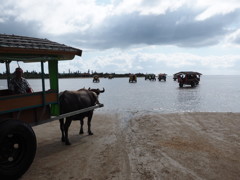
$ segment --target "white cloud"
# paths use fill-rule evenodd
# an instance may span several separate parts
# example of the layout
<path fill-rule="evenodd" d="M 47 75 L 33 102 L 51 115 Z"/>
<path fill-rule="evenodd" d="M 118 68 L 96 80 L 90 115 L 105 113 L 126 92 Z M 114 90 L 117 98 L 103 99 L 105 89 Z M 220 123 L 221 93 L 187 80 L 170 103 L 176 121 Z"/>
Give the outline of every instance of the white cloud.
<path fill-rule="evenodd" d="M 101 55 L 96 55 L 95 57 L 84 59 L 84 58 L 75 65 L 81 70 L 79 71 L 85 72 L 89 69 L 99 72 L 109 72 L 124 73 L 133 72 L 131 73 L 144 72 L 142 73 L 149 72 L 158 73 L 162 71 L 169 74 L 184 70 L 191 70 L 202 71 L 206 74 L 211 74 L 217 70 L 217 72 L 221 71 L 221 74 L 239 74 L 240 72 L 238 69 L 240 66 L 240 55 L 208 55 L 204 56 L 191 53 L 183 53 L 179 52 L 173 53 L 154 53 L 144 52 L 144 49 L 142 50 L 139 49 L 139 52 L 128 50 L 122 51 L 115 50 L 114 52 L 107 51 Z"/>
<path fill-rule="evenodd" d="M 164 72 L 168 74 L 172 74 L 180 71 L 189 70 L 193 70 L 198 71 L 204 74 L 212 74 L 216 73 L 221 74 L 240 74 L 240 55 L 208 55 L 204 56 L 191 53 L 184 52 L 168 53 L 153 53 L 145 52 L 139 49 L 139 51 L 134 53 L 130 50 L 122 51 L 116 50 L 112 51 L 108 50 L 100 55 L 96 51 L 96 55 L 92 57 L 84 57 L 80 58 L 78 57 L 73 60 L 69 61 L 59 61 L 59 71 L 67 73 L 68 71 L 75 72 L 77 71 L 82 72 L 87 72 L 88 70 L 100 72 L 119 73 L 136 73 L 140 72 L 145 73 L 156 73 Z M 40 67 L 39 63 L 35 63 L 31 64 L 20 63 L 20 65 L 24 70 L 40 72 Z M 18 66 L 14 62 L 11 66 L 12 72 Z M 2 72 L 5 70 L 4 64 L 0 64 L 0 68 Z M 47 67 L 47 63 L 45 63 L 45 72 L 48 72 Z"/>
<path fill-rule="evenodd" d="M 240 47 L 240 29 L 237 29 L 237 30 L 232 33 L 231 33 L 225 37 L 225 39 L 223 41 L 223 45 L 228 47 L 229 46 L 233 47 L 235 46 Z"/>
<path fill-rule="evenodd" d="M 195 5 L 196 7 L 204 9 L 205 10 L 196 17 L 196 20 L 202 21 L 215 15 L 222 14 L 222 15 L 227 14 L 234 11 L 235 10 L 240 8 L 240 1 L 238 0 L 229 0 L 225 1 L 213 0 L 198 0 Z"/>
<path fill-rule="evenodd" d="M 185 4 L 187 0 L 169 0 L 165 1 L 153 0 L 122 0 L 115 9 L 114 13 L 118 15 L 121 14 L 130 14 L 134 12 L 137 12 L 142 15 L 156 15 L 165 14 L 167 10 L 168 11 L 173 11 L 179 8 Z"/>
<path fill-rule="evenodd" d="M 51 1 L 45 0 L 33 0 L 35 1 L 23 0 L 16 1 L 10 0 L 4 7 L 12 6 L 11 10 L 5 12 L 4 15 L 9 15 L 16 16 L 16 21 L 21 22 L 30 22 L 34 21 L 34 22 L 38 23 L 41 28 L 42 33 L 48 34 L 61 35 L 61 34 L 85 31 L 91 27 L 101 23 L 106 16 L 110 6 L 100 6 L 96 5 L 94 0 L 80 0 L 82 1 L 74 0 L 70 0 L 66 1 L 56 0 Z"/>

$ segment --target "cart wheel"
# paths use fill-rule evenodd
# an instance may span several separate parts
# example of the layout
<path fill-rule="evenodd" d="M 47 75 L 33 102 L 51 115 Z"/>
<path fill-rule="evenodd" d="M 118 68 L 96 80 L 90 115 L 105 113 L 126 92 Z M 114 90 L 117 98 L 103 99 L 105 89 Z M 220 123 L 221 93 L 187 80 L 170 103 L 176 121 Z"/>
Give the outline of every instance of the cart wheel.
<path fill-rule="evenodd" d="M 22 176 L 28 169 L 32 163 L 36 153 L 36 148 L 37 146 L 35 133 L 29 125 L 20 121 L 12 119 L 1 121 L 0 126 L 0 175 L 1 179 L 16 179 Z"/>
<path fill-rule="evenodd" d="M 193 82 L 191 82 L 191 87 L 194 87 L 195 85 L 195 83 Z"/>

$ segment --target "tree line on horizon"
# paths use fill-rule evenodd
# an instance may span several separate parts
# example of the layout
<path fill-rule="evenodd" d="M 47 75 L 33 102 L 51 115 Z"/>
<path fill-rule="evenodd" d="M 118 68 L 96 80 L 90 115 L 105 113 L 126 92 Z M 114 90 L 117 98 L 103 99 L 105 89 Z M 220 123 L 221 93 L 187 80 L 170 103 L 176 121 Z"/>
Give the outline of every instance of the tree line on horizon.
<path fill-rule="evenodd" d="M 62 73 L 58 73 L 58 77 L 61 78 L 91 78 L 96 75 L 97 75 L 101 78 L 109 78 L 110 76 L 114 78 L 121 77 L 129 77 L 130 74 L 134 74 L 132 73 L 126 73 L 122 74 L 118 73 L 102 73 L 104 72 L 98 73 L 97 72 L 91 73 L 82 73 L 78 71 L 76 72 Z M 42 77 L 42 73 L 40 72 L 32 71 L 30 72 L 26 71 L 25 73 L 24 71 L 23 77 L 27 78 L 28 79 L 37 79 Z M 0 79 L 6 79 L 7 77 L 7 76 L 6 72 L 2 72 L 4 73 L 0 73 Z M 133 73 L 137 75 L 137 77 L 143 77 L 146 75 L 143 73 Z M 49 74 L 47 72 L 45 75 L 44 73 L 44 78 L 49 78 Z M 11 78 L 12 77 L 15 75 L 11 74 Z"/>

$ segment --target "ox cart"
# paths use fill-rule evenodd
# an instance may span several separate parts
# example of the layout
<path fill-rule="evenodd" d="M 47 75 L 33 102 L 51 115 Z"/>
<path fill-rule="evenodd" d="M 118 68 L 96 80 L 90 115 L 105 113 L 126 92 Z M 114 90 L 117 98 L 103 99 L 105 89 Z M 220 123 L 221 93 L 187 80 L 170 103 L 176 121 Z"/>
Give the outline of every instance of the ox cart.
<path fill-rule="evenodd" d="M 82 50 L 70 47 L 65 45 L 50 41 L 46 39 L 42 39 L 20 36 L 0 34 L 0 63 L 5 63 L 6 73 L 7 89 L 0 89 L 0 175 L 1 179 L 16 179 L 20 177 L 28 170 L 34 159 L 37 147 L 36 137 L 32 127 L 41 124 L 62 118 L 64 118 L 92 110 L 98 108 L 103 107 L 103 104 L 98 104 L 94 106 L 60 115 L 59 103 L 58 66 L 58 61 L 65 60 L 71 60 L 76 56 L 81 56 Z M 10 65 L 12 61 L 20 61 L 25 63 L 38 62 L 41 67 L 42 91 L 24 94 L 12 94 L 9 89 L 10 75 Z M 45 90 L 45 82 L 44 63 L 47 63 L 49 72 L 50 90 Z"/>
<path fill-rule="evenodd" d="M 200 77 L 202 74 L 198 72 L 188 71 L 181 71 L 183 72 L 179 72 L 174 75 L 176 75 L 178 80 L 179 86 L 181 88 L 185 85 L 191 85 L 189 86 L 194 87 L 198 85 L 200 81 Z"/>

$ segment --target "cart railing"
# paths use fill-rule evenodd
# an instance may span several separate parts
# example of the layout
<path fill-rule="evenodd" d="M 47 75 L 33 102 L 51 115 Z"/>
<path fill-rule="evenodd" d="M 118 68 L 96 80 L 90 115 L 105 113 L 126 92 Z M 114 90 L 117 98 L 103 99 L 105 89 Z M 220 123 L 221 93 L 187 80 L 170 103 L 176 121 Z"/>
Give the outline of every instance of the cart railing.
<path fill-rule="evenodd" d="M 38 107 L 42 107 L 43 105 L 56 104 L 58 101 L 58 93 L 54 91 L 46 91 L 45 93 L 41 92 L 37 92 L 25 94 L 10 95 L 2 96 L 0 98 L 0 115 L 3 114 L 11 112 L 19 111 L 23 110 L 30 109 Z"/>

